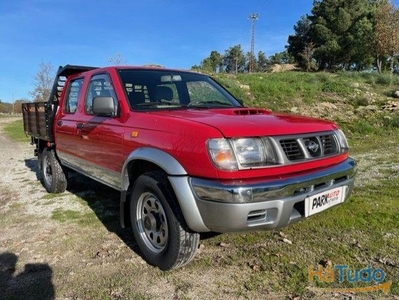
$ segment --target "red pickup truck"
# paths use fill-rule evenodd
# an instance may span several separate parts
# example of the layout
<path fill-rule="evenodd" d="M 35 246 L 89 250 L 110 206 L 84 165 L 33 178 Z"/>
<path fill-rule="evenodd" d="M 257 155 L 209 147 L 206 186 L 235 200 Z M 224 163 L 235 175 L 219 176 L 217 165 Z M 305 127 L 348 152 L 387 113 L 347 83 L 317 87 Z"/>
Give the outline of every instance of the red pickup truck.
<path fill-rule="evenodd" d="M 264 109 L 246 107 L 230 93 L 209 76 L 199 73 L 161 68 L 120 66 L 100 68 L 67 65 L 59 68 L 49 101 L 41 103 L 28 103 L 23 105 L 24 131 L 32 137 L 44 186 L 49 193 L 63 193 L 67 186 L 67 172 L 76 171 L 120 191 L 120 217 L 122 226 L 132 228 L 136 241 L 146 261 L 165 271 L 184 265 L 192 259 L 199 243 L 200 233 L 207 232 L 221 233 L 280 228 L 301 220 L 345 201 L 352 191 L 357 164 L 348 154 L 348 143 L 342 131 L 332 122 L 311 118 L 272 112 Z"/>

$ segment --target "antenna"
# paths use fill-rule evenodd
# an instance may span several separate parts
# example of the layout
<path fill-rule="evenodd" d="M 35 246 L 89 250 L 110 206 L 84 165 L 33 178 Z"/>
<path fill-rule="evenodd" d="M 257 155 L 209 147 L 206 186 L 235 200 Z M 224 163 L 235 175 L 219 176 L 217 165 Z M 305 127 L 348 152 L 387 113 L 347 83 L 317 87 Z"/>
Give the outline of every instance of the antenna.
<path fill-rule="evenodd" d="M 251 21 L 251 56 L 250 61 L 249 72 L 251 72 L 253 71 L 254 63 L 254 52 L 255 34 L 255 21 L 258 20 L 258 14 L 251 14 L 248 19 Z"/>

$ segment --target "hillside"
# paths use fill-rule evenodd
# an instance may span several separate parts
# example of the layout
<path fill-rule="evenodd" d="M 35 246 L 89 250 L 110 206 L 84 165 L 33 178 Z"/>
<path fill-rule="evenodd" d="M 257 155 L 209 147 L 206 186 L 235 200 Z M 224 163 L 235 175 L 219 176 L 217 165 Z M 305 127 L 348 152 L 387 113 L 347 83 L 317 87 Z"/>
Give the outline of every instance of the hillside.
<path fill-rule="evenodd" d="M 309 73 L 293 71 L 288 72 L 243 74 L 234 75 L 230 74 L 217 74 L 213 77 L 220 82 L 237 97 L 243 100 L 246 106 L 260 107 L 278 111 L 324 118 L 335 121 L 350 133 L 358 133 L 362 134 L 384 132 L 387 128 L 394 129 L 399 128 L 399 99 L 396 92 L 399 88 L 399 76 L 390 74 L 360 73 L 351 72 L 341 73 Z"/>

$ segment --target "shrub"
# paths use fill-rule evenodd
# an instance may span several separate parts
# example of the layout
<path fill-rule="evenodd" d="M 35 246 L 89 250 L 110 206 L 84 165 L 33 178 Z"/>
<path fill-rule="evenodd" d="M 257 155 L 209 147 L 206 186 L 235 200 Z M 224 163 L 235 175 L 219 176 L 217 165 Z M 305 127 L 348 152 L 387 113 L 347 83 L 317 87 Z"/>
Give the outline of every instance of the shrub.
<path fill-rule="evenodd" d="M 325 82 L 322 87 L 322 91 L 324 92 L 331 93 L 336 93 L 342 95 L 346 95 L 350 93 L 351 89 L 347 84 L 337 81 L 330 81 L 332 80 Z"/>

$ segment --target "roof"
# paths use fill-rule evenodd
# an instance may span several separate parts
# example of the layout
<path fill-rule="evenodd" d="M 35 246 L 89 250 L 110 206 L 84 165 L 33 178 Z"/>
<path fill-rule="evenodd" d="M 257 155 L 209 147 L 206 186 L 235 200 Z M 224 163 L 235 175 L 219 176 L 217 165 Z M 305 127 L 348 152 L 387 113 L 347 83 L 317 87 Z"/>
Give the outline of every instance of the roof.
<path fill-rule="evenodd" d="M 169 68 L 165 68 L 161 66 L 156 65 L 154 66 L 150 65 L 142 66 L 130 66 L 126 65 L 120 66 L 108 66 L 99 68 L 99 67 L 73 65 L 71 65 L 67 64 L 69 65 L 61 66 L 60 66 L 57 73 L 57 76 L 61 76 L 68 77 L 72 75 L 76 74 L 97 69 L 105 69 L 103 70 L 110 69 L 125 70 L 130 69 L 141 70 L 170 71 L 174 71 L 193 73 L 199 73 L 188 70 L 177 69 Z"/>
<path fill-rule="evenodd" d="M 60 66 L 57 73 L 57 76 L 62 76 L 67 77 L 74 74 L 83 72 L 91 70 L 98 69 L 98 67 L 83 66 L 73 65 L 65 65 L 64 67 Z"/>

